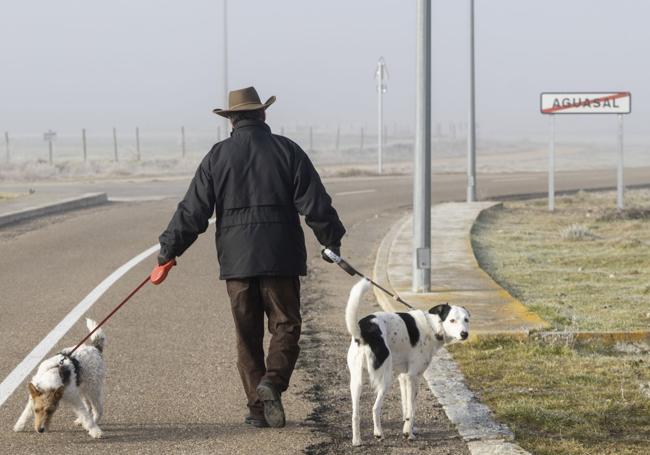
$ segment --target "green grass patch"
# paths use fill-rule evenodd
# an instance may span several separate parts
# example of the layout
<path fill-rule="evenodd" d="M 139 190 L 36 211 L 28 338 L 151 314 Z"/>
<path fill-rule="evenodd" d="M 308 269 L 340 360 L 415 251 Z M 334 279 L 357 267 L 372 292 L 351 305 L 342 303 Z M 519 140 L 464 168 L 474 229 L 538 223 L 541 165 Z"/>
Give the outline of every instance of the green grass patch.
<path fill-rule="evenodd" d="M 557 198 L 555 213 L 548 212 L 545 199 L 504 203 L 503 207 L 487 210 L 479 219 L 471 232 L 474 250 L 481 267 L 512 294 L 553 325 L 556 330 L 582 331 L 601 330 L 641 330 L 650 328 L 650 190 L 635 190 L 626 193 L 627 210 L 619 211 L 615 209 L 615 193 L 582 193 Z"/>
<path fill-rule="evenodd" d="M 471 240 L 480 266 L 513 295 L 552 324 L 554 331 L 611 331 L 648 330 L 650 326 L 650 191 L 639 190 L 626 193 L 626 211 L 615 210 L 615 193 L 583 193 L 557 198 L 555 213 L 548 213 L 546 199 L 511 202 L 483 213 L 473 228 Z M 521 446 L 537 455 L 650 454 L 650 349 L 647 345 L 577 346 L 556 341 L 536 341 L 520 342 L 509 339 L 496 338 L 452 347 L 452 352 L 473 391 L 493 410 L 498 419 L 509 425 Z"/>
<path fill-rule="evenodd" d="M 645 454 L 650 446 L 650 355 L 641 349 L 625 352 L 615 348 L 576 348 L 564 345 L 553 345 L 536 342 L 522 342 L 499 338 L 462 345 L 453 346 L 451 350 L 472 390 L 493 410 L 497 418 L 510 426 L 518 443 L 527 450 L 539 455 L 576 454 Z"/>

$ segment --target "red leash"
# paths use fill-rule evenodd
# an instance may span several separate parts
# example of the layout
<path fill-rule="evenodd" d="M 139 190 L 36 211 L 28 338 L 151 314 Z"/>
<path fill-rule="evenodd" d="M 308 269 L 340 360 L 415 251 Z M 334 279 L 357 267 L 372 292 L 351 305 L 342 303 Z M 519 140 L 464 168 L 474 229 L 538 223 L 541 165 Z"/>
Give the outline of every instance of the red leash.
<path fill-rule="evenodd" d="M 148 276 L 117 306 L 88 334 L 70 351 L 65 354 L 68 358 L 70 356 L 102 326 L 107 321 L 135 294 L 148 282 L 150 281 L 155 285 L 160 284 L 166 277 L 170 269 L 177 263 L 174 259 L 162 265 L 160 265 L 155 268 L 149 276 Z"/>

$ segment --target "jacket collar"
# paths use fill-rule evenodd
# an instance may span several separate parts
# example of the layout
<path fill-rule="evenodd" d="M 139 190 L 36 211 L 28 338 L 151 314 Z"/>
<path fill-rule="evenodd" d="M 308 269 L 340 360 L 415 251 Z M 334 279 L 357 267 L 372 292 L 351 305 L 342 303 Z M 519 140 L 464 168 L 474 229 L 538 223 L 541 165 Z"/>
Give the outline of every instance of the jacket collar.
<path fill-rule="evenodd" d="M 250 128 L 261 128 L 270 133 L 271 131 L 270 127 L 262 120 L 246 119 L 238 122 L 231 132 L 231 135 L 237 133 L 242 133 Z"/>

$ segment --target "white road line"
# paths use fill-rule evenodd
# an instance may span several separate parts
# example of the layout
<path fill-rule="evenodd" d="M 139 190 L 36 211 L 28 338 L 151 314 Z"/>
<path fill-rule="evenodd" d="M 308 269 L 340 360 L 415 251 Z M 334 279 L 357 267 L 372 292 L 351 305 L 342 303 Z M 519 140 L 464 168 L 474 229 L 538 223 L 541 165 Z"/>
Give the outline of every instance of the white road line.
<path fill-rule="evenodd" d="M 0 384 L 0 407 L 8 399 L 30 373 L 79 319 L 108 289 L 131 269 L 160 249 L 161 245 L 157 244 L 140 253 L 117 269 L 106 278 L 96 287 L 60 321 L 58 325 L 28 354 Z M 213 224 L 216 220 L 212 218 L 209 222 Z"/>
<path fill-rule="evenodd" d="M 376 189 L 367 189 L 365 190 L 360 190 L 344 192 L 335 193 L 334 196 L 342 196 L 353 195 L 358 194 L 371 193 L 376 191 Z"/>

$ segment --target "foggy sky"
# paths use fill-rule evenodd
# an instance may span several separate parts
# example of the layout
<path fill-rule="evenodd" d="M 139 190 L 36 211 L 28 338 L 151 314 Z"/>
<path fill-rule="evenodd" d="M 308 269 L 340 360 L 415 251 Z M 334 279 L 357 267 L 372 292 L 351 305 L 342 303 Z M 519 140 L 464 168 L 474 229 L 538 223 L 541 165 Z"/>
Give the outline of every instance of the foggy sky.
<path fill-rule="evenodd" d="M 178 127 L 211 128 L 217 124 L 211 109 L 222 106 L 222 0 L 114 0 L 110 2 L 25 0 L 21 2 L 2 0 L 0 34 L 0 130 L 40 133 L 48 128 L 63 130 L 138 126 L 159 129 Z M 307 125 L 376 128 L 375 70 L 378 57 L 385 57 L 390 75 L 385 102 L 387 126 L 411 129 L 414 121 L 415 71 L 415 0 L 330 0 L 321 2 L 301 0 L 229 0 L 230 89 L 255 85 L 263 99 L 275 94 L 278 99 L 268 112 L 273 127 Z M 477 109 L 480 137 L 544 137 L 548 121 L 539 112 L 540 91 L 632 91 L 632 113 L 626 120 L 626 141 L 642 140 L 650 117 L 649 63 L 650 37 L 650 2 L 637 0 L 476 0 Z M 433 0 L 432 13 L 433 120 L 445 123 L 467 119 L 468 0 Z M 614 142 L 615 118 L 573 116 L 558 123 L 560 133 L 576 133 L 585 138 L 611 133 Z"/>

